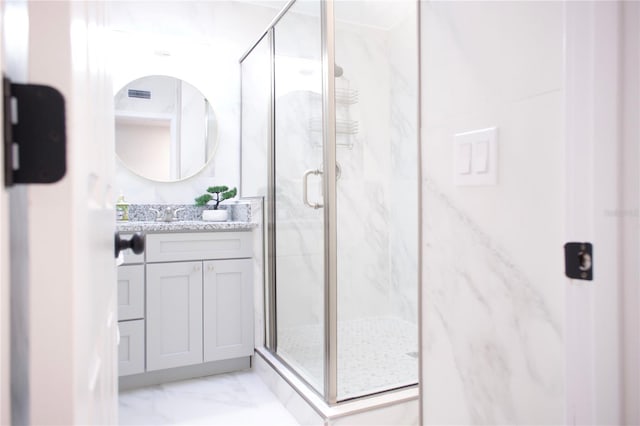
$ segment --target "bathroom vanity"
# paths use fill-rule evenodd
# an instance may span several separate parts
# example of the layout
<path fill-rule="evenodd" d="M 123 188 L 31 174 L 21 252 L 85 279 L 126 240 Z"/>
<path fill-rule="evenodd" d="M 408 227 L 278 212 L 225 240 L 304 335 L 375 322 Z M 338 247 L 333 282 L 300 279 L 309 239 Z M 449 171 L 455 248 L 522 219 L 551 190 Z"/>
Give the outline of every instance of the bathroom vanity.
<path fill-rule="evenodd" d="M 193 200 L 196 195 L 187 181 L 197 175 L 210 177 L 219 140 L 219 128 L 225 124 L 217 118 L 225 107 L 210 101 L 205 94 L 210 87 L 207 80 L 202 89 L 182 79 L 157 71 L 147 75 L 127 71 L 122 73 L 120 89 L 114 95 L 117 168 L 120 190 L 132 199 L 142 199 L 151 204 L 127 204 L 122 194 L 119 203 L 127 208 L 117 224 L 117 230 L 123 238 L 134 232 L 145 233 L 145 252 L 139 256 L 125 251 L 123 264 L 118 267 L 119 373 L 119 387 L 124 389 L 248 368 L 254 351 L 254 308 L 253 255 L 256 223 L 251 223 L 249 202 L 229 201 L 219 209 L 228 212 L 229 222 L 202 222 L 208 207 L 189 204 L 168 204 L 165 200 L 178 199 L 182 202 Z M 225 174 L 217 168 L 216 178 L 234 182 L 236 172 Z M 220 181 L 208 181 L 207 185 L 222 185 Z M 219 155 L 217 161 L 228 162 Z M 161 188 L 153 182 L 163 182 Z"/>
<path fill-rule="evenodd" d="M 121 388 L 133 387 L 173 380 L 247 368 L 254 350 L 253 329 L 252 224 L 239 222 L 216 223 L 193 221 L 179 222 L 140 222 L 118 223 L 118 229 L 124 237 L 129 232 L 143 231 L 146 236 L 145 253 L 136 256 L 129 251 L 124 253 L 124 263 L 118 267 L 119 370 Z"/>

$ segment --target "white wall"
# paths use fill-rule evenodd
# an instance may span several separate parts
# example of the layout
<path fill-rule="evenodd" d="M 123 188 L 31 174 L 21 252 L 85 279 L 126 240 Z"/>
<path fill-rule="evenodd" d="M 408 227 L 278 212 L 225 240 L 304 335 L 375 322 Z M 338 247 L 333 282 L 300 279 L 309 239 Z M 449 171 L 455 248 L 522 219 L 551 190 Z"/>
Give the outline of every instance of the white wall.
<path fill-rule="evenodd" d="M 563 4 L 559 2 L 423 2 L 421 10 L 423 217 L 423 404 L 424 424 L 559 424 L 565 421 L 564 387 L 564 282 L 562 250 L 564 234 L 563 24 Z M 453 134 L 498 126 L 498 183 L 494 186 L 462 187 L 453 185 Z"/>
<path fill-rule="evenodd" d="M 127 82 L 145 75 L 162 74 L 181 78 L 198 88 L 210 101 L 218 123 L 218 145 L 214 158 L 202 172 L 191 178 L 178 183 L 159 183 L 140 178 L 118 163 L 116 173 L 116 191 L 122 191 L 129 202 L 140 203 L 191 203 L 205 188 L 214 184 L 224 184 L 231 187 L 239 185 L 240 89 L 239 58 L 257 38 L 275 15 L 278 10 L 230 1 L 202 2 L 163 2 L 161 7 L 151 2 L 110 2 L 111 21 L 115 39 L 119 40 L 113 53 L 112 66 L 114 93 Z"/>

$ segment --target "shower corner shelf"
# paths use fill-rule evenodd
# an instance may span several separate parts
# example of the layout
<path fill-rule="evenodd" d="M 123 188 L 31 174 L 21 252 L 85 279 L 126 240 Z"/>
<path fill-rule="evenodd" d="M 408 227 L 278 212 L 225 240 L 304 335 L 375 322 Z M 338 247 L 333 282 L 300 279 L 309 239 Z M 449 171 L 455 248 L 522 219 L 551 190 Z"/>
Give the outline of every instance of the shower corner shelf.
<path fill-rule="evenodd" d="M 348 105 L 352 105 L 358 103 L 359 99 L 359 94 L 358 90 L 354 89 L 350 89 L 336 88 L 335 91 L 335 99 L 336 103 Z"/>
<path fill-rule="evenodd" d="M 352 120 L 342 120 L 338 119 L 340 120 L 336 120 L 336 135 L 354 135 L 358 133 L 359 127 L 359 122 Z M 309 120 L 309 130 L 313 132 L 322 132 L 322 118 L 314 117 Z"/>
<path fill-rule="evenodd" d="M 355 104 L 359 102 L 359 92 L 357 89 L 341 88 L 335 88 L 335 100 L 336 104 L 347 105 L 351 105 Z M 309 91 L 310 98 L 315 102 L 322 102 L 322 95 L 318 93 Z"/>

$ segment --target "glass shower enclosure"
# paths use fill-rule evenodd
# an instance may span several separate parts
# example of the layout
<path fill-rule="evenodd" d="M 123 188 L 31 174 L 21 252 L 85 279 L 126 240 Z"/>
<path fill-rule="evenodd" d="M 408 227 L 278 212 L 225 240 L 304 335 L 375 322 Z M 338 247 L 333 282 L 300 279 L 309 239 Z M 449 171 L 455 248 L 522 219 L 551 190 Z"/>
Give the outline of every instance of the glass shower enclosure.
<path fill-rule="evenodd" d="M 242 90 L 242 150 L 241 195 L 265 197 L 265 347 L 300 377 L 330 405 L 364 396 L 410 387 L 418 383 L 418 193 L 419 171 L 418 147 L 417 4 L 412 1 L 295 1 L 290 1 L 241 60 Z"/>

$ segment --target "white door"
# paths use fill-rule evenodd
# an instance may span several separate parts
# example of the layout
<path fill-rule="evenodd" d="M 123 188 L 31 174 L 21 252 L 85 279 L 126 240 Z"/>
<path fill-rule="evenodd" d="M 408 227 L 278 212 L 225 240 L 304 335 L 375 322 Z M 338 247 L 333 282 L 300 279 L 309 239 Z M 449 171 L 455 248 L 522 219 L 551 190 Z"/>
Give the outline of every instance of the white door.
<path fill-rule="evenodd" d="M 5 19 L 2 37 L 7 45 L 28 43 L 28 57 L 16 56 L 11 48 L 5 51 L 7 74 L 18 83 L 36 83 L 52 86 L 62 93 L 66 101 L 67 175 L 56 184 L 20 186 L 10 190 L 23 197 L 24 204 L 15 203 L 11 192 L 12 234 L 11 266 L 24 270 L 18 283 L 12 274 L 12 284 L 26 288 L 25 305 L 15 306 L 24 317 L 21 324 L 12 323 L 12 327 L 23 326 L 28 342 L 15 362 L 28 373 L 28 380 L 13 401 L 22 401 L 25 408 L 20 414 L 22 420 L 32 424 L 117 424 L 116 277 L 113 255 L 114 196 L 111 186 L 113 171 L 113 154 L 112 91 L 105 69 L 104 5 L 98 2 L 20 2 L 29 20 Z M 14 239 L 14 226 L 22 226 L 22 240 Z M 16 255 L 14 244 L 23 248 L 21 256 Z"/>
<path fill-rule="evenodd" d="M 622 119 L 622 182 L 623 188 L 621 192 L 622 202 L 618 217 L 621 222 L 622 246 L 622 279 L 623 321 L 624 333 L 622 337 L 624 348 L 623 357 L 624 424 L 632 425 L 640 424 L 640 352 L 640 4 L 636 2 L 622 2 L 622 48 L 621 52 L 622 64 Z"/>
<path fill-rule="evenodd" d="M 0 185 L 0 424 L 10 424 L 10 406 L 9 387 L 10 383 L 9 376 L 9 281 L 9 238 L 8 215 L 8 195 L 3 182 Z M 0 69 L 4 70 L 3 65 L 3 55 L 2 44 L 0 44 Z M 0 165 L 4 164 L 4 151 L 0 148 Z M 0 3 L 0 23 L 3 19 L 3 4 Z M 3 120 L 0 120 L 0 135 L 3 134 Z M 0 112 L 2 112 L 2 106 L 0 103 Z"/>
<path fill-rule="evenodd" d="M 566 60 L 565 64 L 566 104 L 566 154 L 567 170 L 566 235 L 568 241 L 588 241 L 593 243 L 593 281 L 568 280 L 566 288 L 566 312 L 567 424 L 624 424 L 623 406 L 625 374 L 623 360 L 624 342 L 621 338 L 623 330 L 624 297 L 637 283 L 625 283 L 623 275 L 622 227 L 625 219 L 624 206 L 627 201 L 621 194 L 625 185 L 621 171 L 624 166 L 623 108 L 622 101 L 627 89 L 623 88 L 622 71 L 624 60 L 621 51 L 622 46 L 623 2 L 569 2 L 566 7 Z"/>

